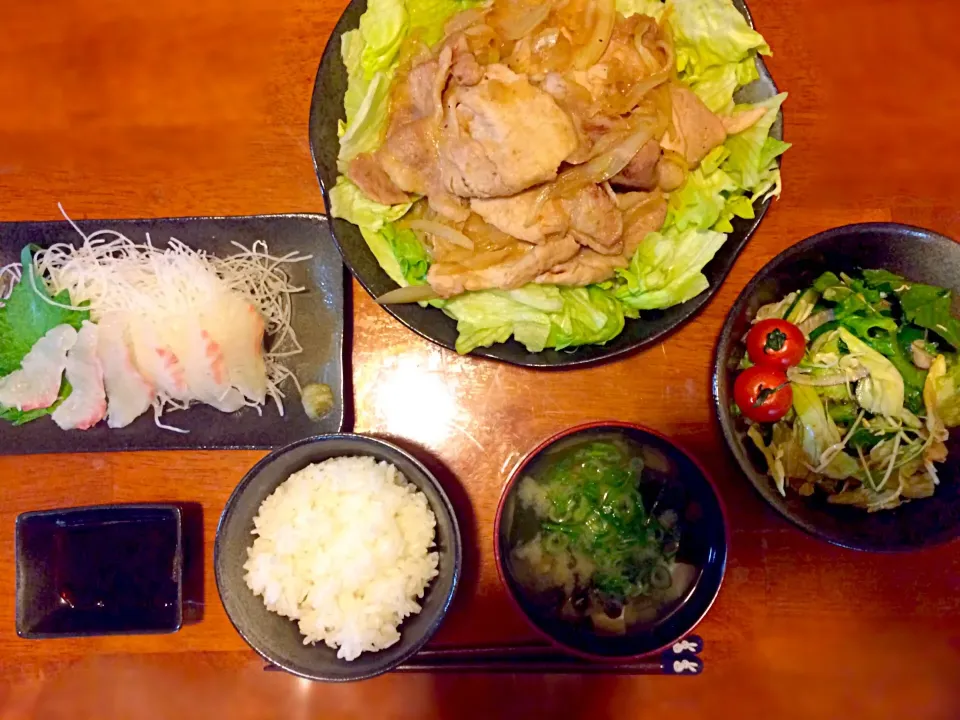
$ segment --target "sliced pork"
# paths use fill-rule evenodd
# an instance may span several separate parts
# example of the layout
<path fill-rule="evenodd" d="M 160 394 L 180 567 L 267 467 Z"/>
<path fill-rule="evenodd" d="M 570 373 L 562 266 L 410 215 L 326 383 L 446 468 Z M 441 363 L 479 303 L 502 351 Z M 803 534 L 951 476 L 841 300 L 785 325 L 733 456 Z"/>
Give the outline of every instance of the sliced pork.
<path fill-rule="evenodd" d="M 452 263 L 436 263 L 431 266 L 427 276 L 430 286 L 442 297 L 451 297 L 465 292 L 489 289 L 514 289 L 531 282 L 546 270 L 570 259 L 578 252 L 580 245 L 570 235 L 537 245 L 528 245 L 520 243 L 503 259 L 484 267 L 465 267 Z"/>
<path fill-rule="evenodd" d="M 623 219 L 615 201 L 603 186 L 591 185 L 580 190 L 572 198 L 563 198 L 560 202 L 570 219 L 570 233 L 579 243 L 601 254 L 617 255 L 622 251 L 621 237 L 623 232 Z"/>
<path fill-rule="evenodd" d="M 455 88 L 448 99 L 444 126 L 440 141 L 440 164 L 442 181 L 447 190 L 462 197 L 490 198 L 513 195 L 536 184 L 553 180 L 560 164 L 579 144 L 573 122 L 552 97 L 503 65 L 496 64 L 485 67 L 483 79 L 475 86 Z"/>
<path fill-rule="evenodd" d="M 557 199 L 545 202 L 535 217 L 531 219 L 539 190 L 533 189 L 510 197 L 470 200 L 470 208 L 486 222 L 505 233 L 523 241 L 536 244 L 544 242 L 549 236 L 565 232 L 569 224 L 569 217 Z"/>
<path fill-rule="evenodd" d="M 359 167 L 350 166 L 383 198 L 398 197 L 393 191 L 427 196 L 432 209 L 453 222 L 463 222 L 470 214 L 463 201 L 447 191 L 441 181 L 437 147 L 442 115 L 442 94 L 450 75 L 454 51 L 446 46 L 437 58 L 415 65 L 408 74 L 405 82 L 400 83 L 392 101 L 395 106 L 386 138 L 374 158 L 386 177 L 381 177 L 362 159 Z M 367 193 L 373 199 L 377 199 L 374 195 Z"/>
<path fill-rule="evenodd" d="M 720 119 L 727 134 L 732 135 L 741 133 L 753 126 L 766 114 L 768 108 L 762 107 L 754 107 L 747 110 L 736 113 L 730 116 L 721 116 Z"/>
<path fill-rule="evenodd" d="M 667 209 L 666 201 L 658 194 L 636 193 L 620 195 L 621 206 L 629 220 L 624 227 L 622 249 L 618 255 L 604 255 L 584 247 L 572 258 L 551 268 L 548 272 L 543 273 L 535 279 L 539 283 L 573 286 L 583 286 L 608 280 L 614 275 L 616 270 L 627 267 L 638 246 L 649 233 L 658 231 L 665 221 Z"/>
<path fill-rule="evenodd" d="M 659 185 L 658 167 L 661 157 L 661 150 L 659 142 L 652 138 L 639 151 L 622 171 L 611 179 L 611 184 L 621 187 L 639 190 L 648 191 L 655 189 Z"/>
<path fill-rule="evenodd" d="M 362 153 L 350 161 L 346 175 L 354 182 L 367 197 L 379 203 L 386 205 L 392 205 L 405 203 L 409 201 L 409 196 L 397 187 L 371 153 Z"/>
<path fill-rule="evenodd" d="M 673 84 L 670 89 L 672 108 L 672 123 L 661 141 L 663 149 L 671 150 L 685 157 L 690 167 L 696 167 L 710 151 L 724 142 L 728 133 L 719 117 L 712 112 L 693 91 L 678 84 Z"/>

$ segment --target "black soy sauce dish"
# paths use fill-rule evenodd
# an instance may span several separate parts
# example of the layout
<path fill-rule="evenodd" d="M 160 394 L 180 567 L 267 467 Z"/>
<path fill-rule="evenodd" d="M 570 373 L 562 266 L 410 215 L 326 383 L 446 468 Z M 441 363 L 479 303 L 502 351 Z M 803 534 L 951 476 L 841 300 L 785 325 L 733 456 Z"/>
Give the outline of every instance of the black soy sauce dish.
<path fill-rule="evenodd" d="M 338 682 L 367 679 L 391 670 L 416 653 L 438 629 L 451 604 L 460 578 L 462 562 L 462 541 L 454 508 L 436 477 L 411 454 L 384 440 L 353 434 L 333 434 L 304 439 L 273 452 L 253 467 L 239 483 L 228 500 L 218 525 L 214 550 L 215 576 L 220 597 L 229 618 L 237 631 L 258 654 L 277 667 L 306 679 Z M 305 645 L 296 622 L 267 610 L 261 597 L 255 595 L 245 583 L 243 567 L 253 540 L 253 521 L 263 501 L 294 473 L 313 463 L 344 456 L 364 456 L 391 463 L 425 495 L 436 518 L 435 551 L 439 553 L 439 574 L 430 582 L 420 603 L 421 613 L 406 618 L 399 628 L 400 640 L 391 647 L 375 652 L 364 652 L 351 662 L 337 658 L 337 651 L 321 643 Z"/>
<path fill-rule="evenodd" d="M 32 639 L 120 634 L 168 633 L 179 630 L 182 624 L 183 572 L 182 512 L 176 505 L 158 504 L 98 506 L 23 513 L 16 519 L 16 629 L 19 636 Z"/>
<path fill-rule="evenodd" d="M 940 286 L 954 291 L 954 313 L 960 312 L 960 244 L 929 230 L 891 223 L 866 223 L 835 228 L 806 239 L 778 255 L 761 270 L 743 290 L 726 319 L 717 346 L 713 380 L 714 406 L 725 438 L 744 474 L 764 499 L 785 518 L 812 535 L 847 548 L 869 551 L 900 551 L 918 549 L 948 541 L 960 535 L 960 431 L 952 430 L 947 442 L 948 460 L 937 466 L 940 482 L 933 496 L 909 502 L 894 509 L 870 513 L 857 508 L 829 504 L 820 492 L 805 498 L 790 490 L 781 497 L 767 473 L 765 460 L 746 435 L 747 425 L 732 413 L 733 383 L 745 348 L 741 342 L 758 308 L 795 290 L 807 287 L 824 271 L 850 272 L 862 269 L 886 269 L 914 281 Z"/>
<path fill-rule="evenodd" d="M 708 474 L 694 458 L 671 441 L 652 430 L 639 425 L 609 421 L 577 426 L 547 439 L 531 452 L 512 473 L 503 491 L 495 520 L 494 549 L 500 578 L 516 606 L 534 630 L 562 651 L 590 660 L 612 662 L 633 659 L 663 650 L 689 634 L 707 613 L 718 595 L 725 571 L 729 540 L 723 505 Z M 657 610 L 655 618 L 629 626 L 624 634 L 617 635 L 598 632 L 587 622 L 569 620 L 530 591 L 519 581 L 513 551 L 522 540 L 519 526 L 523 521 L 519 487 L 522 479 L 569 443 L 593 440 L 622 440 L 641 451 L 645 466 L 640 475 L 640 492 L 648 512 L 669 510 L 675 513 L 679 531 L 676 561 L 692 567 L 693 575 L 679 597 Z"/>

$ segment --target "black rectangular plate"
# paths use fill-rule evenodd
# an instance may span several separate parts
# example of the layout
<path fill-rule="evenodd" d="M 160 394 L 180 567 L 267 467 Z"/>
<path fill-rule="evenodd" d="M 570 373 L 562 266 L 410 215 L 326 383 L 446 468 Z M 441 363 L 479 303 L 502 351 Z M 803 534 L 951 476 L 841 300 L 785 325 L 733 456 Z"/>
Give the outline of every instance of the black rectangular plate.
<path fill-rule="evenodd" d="M 298 214 L 259 216 L 77 221 L 85 233 L 105 228 L 118 231 L 136 241 L 143 241 L 149 232 L 153 244 L 163 248 L 170 237 L 220 257 L 237 251 L 231 244 L 234 240 L 248 247 L 257 239 L 266 242 L 272 255 L 282 255 L 296 251 L 313 259 L 287 267 L 292 282 L 307 289 L 293 296 L 293 327 L 305 351 L 287 361 L 301 383 L 322 382 L 332 387 L 336 406 L 319 421 L 311 421 L 303 410 L 297 390 L 289 381 L 281 387 L 286 396 L 282 418 L 271 400 L 259 415 L 254 408 L 244 408 L 228 415 L 203 404 L 164 415 L 163 422 L 190 431 L 187 435 L 157 428 L 150 410 L 126 428 L 109 429 L 104 422 L 86 431 L 62 431 L 48 416 L 17 428 L 0 420 L 0 454 L 178 449 L 274 448 L 311 435 L 341 431 L 344 420 L 343 336 L 344 309 L 342 260 L 330 234 L 327 218 L 322 215 Z M 60 242 L 76 242 L 80 237 L 67 222 L 0 222 L 0 267 L 18 260 L 23 246 L 32 243 L 44 247 Z"/>

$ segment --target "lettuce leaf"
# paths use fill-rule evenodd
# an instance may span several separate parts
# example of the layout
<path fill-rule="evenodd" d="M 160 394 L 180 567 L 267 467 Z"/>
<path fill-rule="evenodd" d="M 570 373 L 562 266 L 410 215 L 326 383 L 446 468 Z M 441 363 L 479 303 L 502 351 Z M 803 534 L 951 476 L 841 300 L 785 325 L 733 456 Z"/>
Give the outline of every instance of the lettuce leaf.
<path fill-rule="evenodd" d="M 659 20 L 667 7 L 663 0 L 616 0 L 616 10 L 626 17 L 636 14 L 641 14 L 649 16 Z"/>
<path fill-rule="evenodd" d="M 726 240 L 726 234 L 713 231 L 703 231 L 693 228 L 681 232 L 674 229 L 650 234 L 642 241 L 628 267 L 618 271 L 618 279 L 614 295 L 628 307 L 635 310 L 659 309 L 686 302 L 707 289 L 709 283 L 701 271 Z"/>
<path fill-rule="evenodd" d="M 927 376 L 924 394 L 928 412 L 928 424 L 933 418 L 949 428 L 960 426 L 960 363 L 954 362 L 948 366 L 944 355 L 938 355 Z"/>
<path fill-rule="evenodd" d="M 723 146 L 730 152 L 721 167 L 745 192 L 749 193 L 755 198 L 779 183 L 779 170 L 775 159 L 789 148 L 790 144 L 769 137 L 770 131 L 781 106 L 788 96 L 785 92 L 756 104 L 739 106 L 734 111 L 739 111 L 759 106 L 767 109 L 766 114 L 754 125 L 741 133 L 728 137 Z"/>
<path fill-rule="evenodd" d="M 444 26 L 452 16 L 464 10 L 483 5 L 487 0 L 408 0 L 406 4 L 409 15 L 411 35 L 415 34 L 418 39 L 431 46 L 442 39 Z"/>
<path fill-rule="evenodd" d="M 869 288 L 889 293 L 895 293 L 900 301 L 905 319 L 923 328 L 933 331 L 956 349 L 960 349 L 960 321 L 952 313 L 952 292 L 945 288 L 919 283 L 913 283 L 900 276 L 883 269 L 865 269 L 863 273 L 865 283 Z M 841 281 L 834 276 L 836 285 Z"/>
<path fill-rule="evenodd" d="M 389 245 L 398 263 L 405 282 L 400 284 L 422 285 L 426 283 L 426 275 L 430 265 L 430 257 L 423 245 L 414 232 L 409 229 L 398 229 L 393 225 L 387 225 L 381 230 L 381 234 Z"/>
<path fill-rule="evenodd" d="M 740 88 L 759 78 L 759 73 L 755 59 L 752 55 L 737 63 L 730 63 L 709 67 L 699 73 L 683 78 L 687 84 L 713 112 L 720 114 L 730 114 L 734 108 L 733 95 Z"/>
<path fill-rule="evenodd" d="M 401 285 L 423 284 L 430 264 L 430 258 L 422 244 L 410 229 L 399 230 L 392 224 L 404 215 L 412 207 L 410 203 L 391 206 L 383 205 L 371 200 L 350 180 L 341 176 L 336 185 L 330 192 L 330 212 L 332 216 L 344 219 L 358 226 L 365 240 L 381 266 L 394 281 Z"/>
<path fill-rule="evenodd" d="M 810 473 L 807 467 L 808 461 L 802 445 L 804 439 L 803 426 L 800 422 L 791 423 L 781 420 L 772 427 L 770 445 L 765 443 L 759 424 L 752 424 L 748 430 L 748 436 L 765 457 L 768 465 L 768 472 L 773 479 L 780 494 L 784 496 L 787 478 L 806 479 Z"/>
<path fill-rule="evenodd" d="M 403 0 L 368 0 L 367 10 L 360 18 L 358 31 L 363 41 L 363 45 L 360 55 L 360 63 L 365 76 L 371 77 L 378 72 L 389 69 L 398 55 L 400 47 L 404 40 L 409 26 L 407 9 Z"/>
<path fill-rule="evenodd" d="M 330 213 L 335 217 L 344 219 L 360 227 L 373 231 L 378 231 L 385 225 L 401 218 L 411 207 L 410 203 L 391 206 L 378 203 L 370 199 L 348 178 L 341 176 L 338 180 L 336 186 L 330 190 Z"/>
<path fill-rule="evenodd" d="M 813 467 L 818 468 L 825 459 L 824 454 L 827 450 L 840 444 L 842 439 L 839 430 L 826 411 L 818 393 L 814 387 L 792 383 L 793 407 L 797 414 L 797 423 L 802 429 L 801 437 L 802 446 L 808 462 Z M 855 475 L 859 470 L 858 462 L 850 456 L 841 451 L 836 451 L 829 463 L 821 472 L 829 478 L 842 479 Z"/>
<path fill-rule="evenodd" d="M 496 343 L 505 342 L 512 336 L 531 352 L 539 352 L 546 348 L 562 349 L 583 344 L 602 344 L 619 335 L 624 326 L 624 311 L 619 302 L 607 292 L 595 286 L 584 288 L 566 288 L 530 284 L 517 290 L 466 293 L 444 303 L 443 311 L 456 320 L 459 336 L 455 347 L 459 353 L 467 353 L 478 347 L 487 347 Z"/>
<path fill-rule="evenodd" d="M 718 164 L 730 153 L 721 145 L 710 153 L 696 170 L 690 172 L 683 186 L 671 194 L 668 203 L 668 212 L 664 227 L 682 232 L 692 228 L 700 230 L 708 230 L 714 227 L 725 213 L 728 201 L 739 189 L 737 183 L 725 172 L 719 169 Z"/>
<path fill-rule="evenodd" d="M 382 205 L 371 200 L 353 183 L 342 175 L 336 185 L 330 192 L 330 214 L 334 217 L 343 219 L 358 226 L 364 239 L 380 265 L 391 279 L 401 285 L 409 284 L 406 278 L 409 268 L 405 270 L 404 263 L 395 253 L 395 232 L 392 228 L 392 223 L 404 215 L 410 208 L 410 203 L 393 206 Z M 421 245 L 421 253 L 425 255 Z"/>
<path fill-rule="evenodd" d="M 898 418 L 904 405 L 905 391 L 903 376 L 888 359 L 851 333 L 847 328 L 841 327 L 838 332 L 841 340 L 850 351 L 850 355 L 844 357 L 853 357 L 870 372 L 868 376 L 857 383 L 856 396 L 859 405 L 870 413 Z"/>
<path fill-rule="evenodd" d="M 733 63 L 740 63 L 754 51 L 770 56 L 770 49 L 761 35 L 750 27 L 745 19 L 730 0 L 671 0 L 668 4 L 670 25 L 673 31 L 676 45 L 678 71 L 683 75 L 694 77 L 708 68 Z"/>
<path fill-rule="evenodd" d="M 363 152 L 373 152 L 381 144 L 388 114 L 382 110 L 388 105 L 390 88 L 395 70 L 394 66 L 367 74 L 363 61 L 366 43 L 359 29 L 343 34 L 341 41 L 341 55 L 348 74 L 348 83 L 344 99 L 346 120 L 339 123 L 340 147 L 338 155 L 338 168 L 342 174 L 346 171 L 349 160 Z"/>

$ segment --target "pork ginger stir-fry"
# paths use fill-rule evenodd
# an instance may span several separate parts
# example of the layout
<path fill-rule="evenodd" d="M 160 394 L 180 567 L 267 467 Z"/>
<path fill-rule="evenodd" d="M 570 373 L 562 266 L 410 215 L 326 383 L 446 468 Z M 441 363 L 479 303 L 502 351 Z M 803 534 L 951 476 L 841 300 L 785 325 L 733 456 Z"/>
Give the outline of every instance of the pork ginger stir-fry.
<path fill-rule="evenodd" d="M 400 65 L 390 93 L 389 118 L 381 146 L 351 158 L 345 172 L 368 198 L 383 205 L 416 204 L 396 225 L 415 231 L 432 259 L 426 278 L 434 297 L 449 298 L 467 291 L 519 288 L 529 283 L 580 287 L 608 280 L 627 265 L 643 238 L 665 224 L 668 197 L 715 147 L 757 122 L 767 110 L 761 107 L 723 117 L 712 112 L 694 92 L 677 80 L 674 48 L 668 26 L 644 15 L 624 17 L 615 11 L 613 0 L 542 3 L 498 2 L 455 15 L 447 24 L 444 38 L 430 49 L 421 44 Z"/>

